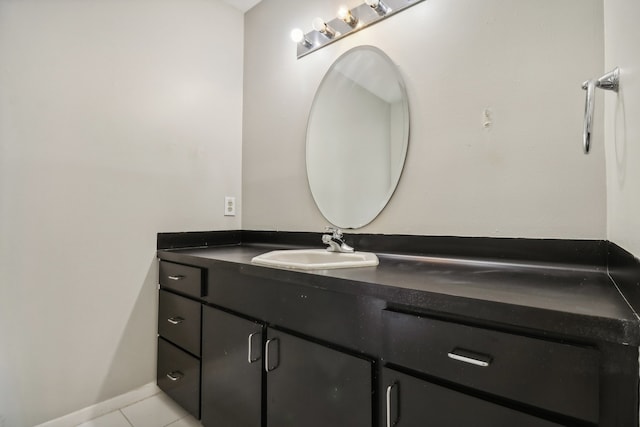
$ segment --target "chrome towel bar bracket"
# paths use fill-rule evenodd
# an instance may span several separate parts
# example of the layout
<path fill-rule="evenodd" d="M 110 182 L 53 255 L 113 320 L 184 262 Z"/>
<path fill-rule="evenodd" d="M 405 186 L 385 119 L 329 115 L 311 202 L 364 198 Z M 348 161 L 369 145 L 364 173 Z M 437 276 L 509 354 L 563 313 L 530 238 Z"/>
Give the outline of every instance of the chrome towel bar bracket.
<path fill-rule="evenodd" d="M 584 153 L 588 154 L 590 150 L 591 135 L 592 129 L 593 115 L 595 104 L 595 88 L 599 88 L 607 90 L 611 90 L 617 92 L 619 87 L 619 81 L 620 71 L 618 66 L 615 69 L 607 73 L 598 79 L 587 80 L 582 85 L 582 89 L 586 90 L 585 114 L 583 136 L 583 143 Z"/>

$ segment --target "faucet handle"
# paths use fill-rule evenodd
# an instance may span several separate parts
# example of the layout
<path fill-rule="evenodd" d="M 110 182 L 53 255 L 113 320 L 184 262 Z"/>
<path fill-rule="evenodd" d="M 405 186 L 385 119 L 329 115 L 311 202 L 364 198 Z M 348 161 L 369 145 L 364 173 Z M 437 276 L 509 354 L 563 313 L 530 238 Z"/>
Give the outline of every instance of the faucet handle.
<path fill-rule="evenodd" d="M 330 232 L 332 233 L 332 237 L 340 239 L 343 237 L 343 233 L 342 232 L 339 228 L 335 228 L 330 226 L 326 226 L 325 229 L 325 231 Z"/>

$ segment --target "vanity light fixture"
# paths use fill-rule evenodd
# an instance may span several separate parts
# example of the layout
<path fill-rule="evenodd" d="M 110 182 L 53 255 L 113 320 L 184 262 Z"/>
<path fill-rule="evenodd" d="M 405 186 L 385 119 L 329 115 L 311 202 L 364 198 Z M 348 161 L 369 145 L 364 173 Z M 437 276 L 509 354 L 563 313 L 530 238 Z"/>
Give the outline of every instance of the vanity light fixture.
<path fill-rule="evenodd" d="M 302 30 L 298 28 L 296 28 L 292 30 L 290 35 L 292 40 L 296 43 L 297 43 L 308 49 L 312 48 L 313 44 L 309 41 Z"/>
<path fill-rule="evenodd" d="M 326 37 L 330 39 L 334 38 L 336 35 L 336 31 L 332 28 L 321 18 L 317 16 L 312 22 L 312 26 L 316 32 L 317 31 Z"/>
<path fill-rule="evenodd" d="M 298 29 L 292 31 L 291 36 L 297 46 L 296 54 L 298 59 L 310 53 L 334 42 L 348 35 L 361 30 L 401 11 L 424 1 L 425 0 L 359 0 L 364 2 L 355 7 L 344 5 L 340 7 L 335 18 L 328 20 L 318 17 L 313 20 L 313 29 L 306 33 Z"/>
<path fill-rule="evenodd" d="M 338 18 L 345 22 L 348 25 L 353 28 L 358 24 L 358 19 L 355 17 L 353 15 L 348 7 L 344 5 L 341 5 L 338 11 Z"/>
<path fill-rule="evenodd" d="M 383 16 L 388 14 L 391 10 L 382 0 L 365 0 L 365 3 L 373 9 L 378 15 Z"/>

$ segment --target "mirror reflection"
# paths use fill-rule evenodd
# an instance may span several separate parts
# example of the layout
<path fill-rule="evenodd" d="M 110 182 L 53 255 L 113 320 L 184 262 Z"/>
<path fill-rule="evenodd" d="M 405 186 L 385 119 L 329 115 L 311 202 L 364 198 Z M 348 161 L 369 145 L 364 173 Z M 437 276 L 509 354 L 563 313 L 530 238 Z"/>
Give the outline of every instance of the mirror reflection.
<path fill-rule="evenodd" d="M 332 224 L 341 228 L 359 228 L 371 222 L 384 208 L 393 194 L 401 174 L 408 146 L 409 124 L 408 100 L 402 79 L 394 63 L 379 49 L 369 46 L 361 46 L 348 51 L 336 60 L 323 79 L 316 94 L 311 110 L 308 124 L 306 154 L 308 180 L 314 200 L 325 218 Z"/>

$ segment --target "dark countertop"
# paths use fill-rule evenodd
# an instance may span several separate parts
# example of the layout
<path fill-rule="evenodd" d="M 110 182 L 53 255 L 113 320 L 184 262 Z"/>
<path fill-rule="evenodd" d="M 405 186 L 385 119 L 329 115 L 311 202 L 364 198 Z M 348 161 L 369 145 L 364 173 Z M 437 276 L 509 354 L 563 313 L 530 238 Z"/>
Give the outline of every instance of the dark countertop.
<path fill-rule="evenodd" d="M 234 245 L 164 250 L 157 251 L 160 259 L 207 268 L 223 264 L 234 267 L 239 273 L 343 293 L 369 296 L 386 301 L 389 307 L 399 310 L 419 313 L 539 336 L 585 343 L 604 342 L 636 346 L 640 344 L 640 321 L 604 268 L 580 264 L 561 264 L 469 258 L 378 253 L 380 264 L 376 267 L 302 271 L 259 266 L 251 263 L 252 257 L 272 250 L 294 248 L 295 246 L 276 244 L 243 243 Z"/>

